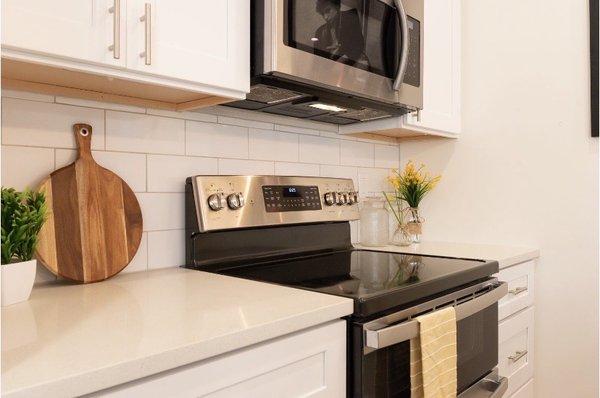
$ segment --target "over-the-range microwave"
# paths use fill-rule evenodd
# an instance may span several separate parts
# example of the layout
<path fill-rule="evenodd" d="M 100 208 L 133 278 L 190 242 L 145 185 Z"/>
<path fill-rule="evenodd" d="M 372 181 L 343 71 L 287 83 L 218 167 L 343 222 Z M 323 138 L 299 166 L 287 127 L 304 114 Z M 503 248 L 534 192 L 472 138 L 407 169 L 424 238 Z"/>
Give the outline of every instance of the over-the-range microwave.
<path fill-rule="evenodd" d="M 230 106 L 337 124 L 346 124 L 404 114 L 423 108 L 423 48 L 424 0 L 252 0 L 251 15 L 251 91 L 245 100 L 226 104 Z"/>

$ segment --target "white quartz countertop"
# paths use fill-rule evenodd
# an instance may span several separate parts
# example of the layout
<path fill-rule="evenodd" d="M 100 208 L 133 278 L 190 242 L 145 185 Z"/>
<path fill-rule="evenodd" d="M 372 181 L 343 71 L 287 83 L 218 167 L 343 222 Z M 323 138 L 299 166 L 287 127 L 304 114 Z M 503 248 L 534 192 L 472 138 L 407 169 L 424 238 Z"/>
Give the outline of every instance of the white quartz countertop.
<path fill-rule="evenodd" d="M 75 396 L 92 392 L 197 361 L 352 314 L 354 302 L 350 299 L 203 272 L 176 268 L 119 275 L 107 281 L 85 285 L 59 283 L 36 287 L 29 301 L 2 308 L 2 397 L 36 397 Z"/>
<path fill-rule="evenodd" d="M 499 262 L 500 269 L 537 258 L 540 254 L 539 250 L 534 248 L 493 245 L 476 244 L 445 242 L 424 242 L 403 247 L 399 246 L 368 247 L 357 244 L 356 247 L 370 250 L 383 251 L 421 255 L 428 255 L 483 260 L 495 260 Z"/>

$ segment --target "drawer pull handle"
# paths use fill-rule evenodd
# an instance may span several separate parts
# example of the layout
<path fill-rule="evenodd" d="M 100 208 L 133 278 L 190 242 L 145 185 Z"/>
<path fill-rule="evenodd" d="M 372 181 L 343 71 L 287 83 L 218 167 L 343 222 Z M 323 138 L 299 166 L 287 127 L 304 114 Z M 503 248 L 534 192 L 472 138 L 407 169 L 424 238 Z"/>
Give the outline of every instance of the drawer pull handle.
<path fill-rule="evenodd" d="M 151 3 L 145 3 L 144 11 L 145 11 L 143 16 L 139 18 L 140 22 L 144 22 L 145 39 L 144 52 L 140 53 L 140 57 L 145 59 L 145 65 L 151 65 L 151 49 L 152 49 L 151 45 L 152 41 L 151 36 Z"/>
<path fill-rule="evenodd" d="M 516 351 L 515 354 L 512 355 L 507 358 L 513 362 L 513 363 L 518 361 L 520 359 L 527 355 L 528 351 L 526 350 L 522 350 L 524 351 Z"/>
<path fill-rule="evenodd" d="M 511 295 L 517 295 L 528 290 L 528 288 L 526 287 L 518 287 L 513 289 L 512 289 L 507 292 Z"/>
<path fill-rule="evenodd" d="M 113 55 L 114 59 L 120 59 L 120 0 L 114 0 L 114 5 L 109 8 L 109 13 L 113 13 L 113 44 L 109 46 L 109 50 L 113 51 Z"/>

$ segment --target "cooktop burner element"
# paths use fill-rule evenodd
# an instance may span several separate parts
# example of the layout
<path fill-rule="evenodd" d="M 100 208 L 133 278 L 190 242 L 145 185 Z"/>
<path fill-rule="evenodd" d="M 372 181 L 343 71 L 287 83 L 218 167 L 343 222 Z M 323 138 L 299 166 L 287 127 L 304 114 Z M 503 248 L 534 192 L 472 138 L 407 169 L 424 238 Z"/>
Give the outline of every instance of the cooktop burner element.
<path fill-rule="evenodd" d="M 217 269 L 216 272 L 226 275 L 302 288 L 355 299 L 355 316 L 367 316 L 386 309 L 399 306 L 484 278 L 497 271 L 497 264 L 493 262 L 466 260 L 362 250 L 345 250 L 335 252 L 310 255 L 273 261 L 251 262 L 247 264 Z"/>

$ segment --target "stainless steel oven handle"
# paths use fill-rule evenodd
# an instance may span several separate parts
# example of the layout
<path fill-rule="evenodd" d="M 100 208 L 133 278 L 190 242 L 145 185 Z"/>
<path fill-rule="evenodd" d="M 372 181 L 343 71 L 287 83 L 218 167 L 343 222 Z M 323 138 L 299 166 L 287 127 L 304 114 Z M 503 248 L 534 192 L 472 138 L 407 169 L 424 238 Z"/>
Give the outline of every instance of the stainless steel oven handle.
<path fill-rule="evenodd" d="M 506 377 L 499 377 L 497 367 L 491 373 L 457 396 L 460 398 L 499 398 L 503 397 L 508 389 L 509 381 Z"/>
<path fill-rule="evenodd" d="M 400 61 L 395 79 L 393 85 L 393 90 L 399 91 L 403 81 L 407 66 L 408 60 L 409 43 L 410 37 L 409 38 L 408 18 L 402 2 L 404 0 L 394 0 L 395 7 L 400 21 L 401 33 L 401 38 L 402 44 Z"/>
<path fill-rule="evenodd" d="M 408 340 L 415 338 L 419 335 L 419 322 L 415 319 L 377 330 L 365 330 L 365 341 L 364 346 L 371 349 L 381 349 Z M 507 294 L 509 285 L 505 282 L 500 282 L 497 286 L 488 292 L 463 303 L 455 306 L 456 316 L 457 321 L 464 319 L 494 304 Z"/>

